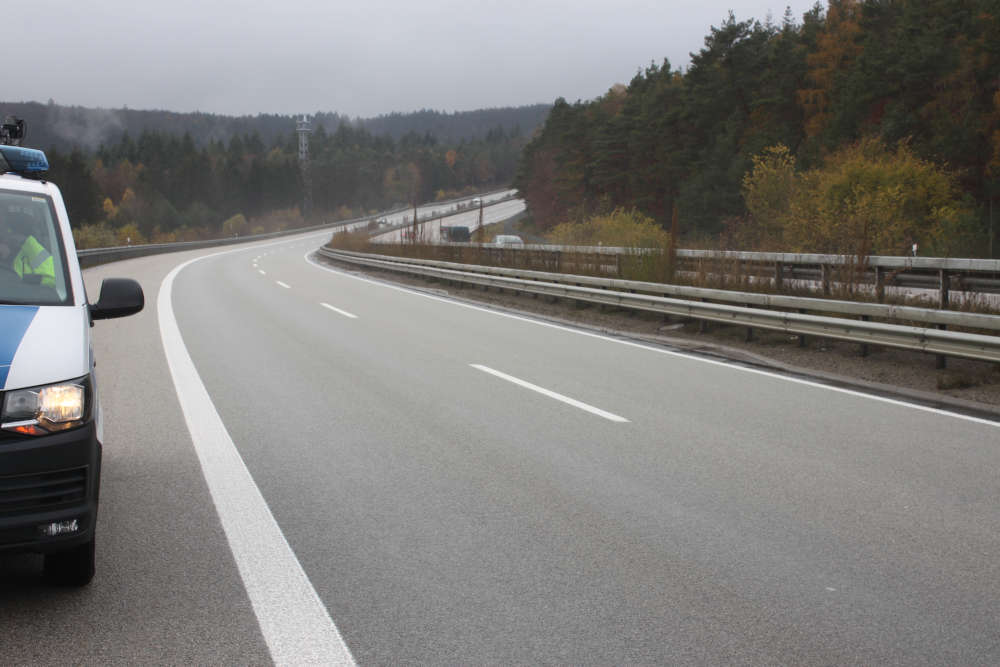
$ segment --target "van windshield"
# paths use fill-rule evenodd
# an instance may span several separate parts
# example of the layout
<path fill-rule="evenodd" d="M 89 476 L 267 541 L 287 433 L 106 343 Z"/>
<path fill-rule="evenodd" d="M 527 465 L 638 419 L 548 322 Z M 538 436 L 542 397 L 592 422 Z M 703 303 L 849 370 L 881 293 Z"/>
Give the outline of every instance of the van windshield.
<path fill-rule="evenodd" d="M 45 195 L 0 189 L 0 304 L 53 305 L 64 305 L 71 302 L 71 292 L 67 278 L 65 255 L 51 199 Z"/>

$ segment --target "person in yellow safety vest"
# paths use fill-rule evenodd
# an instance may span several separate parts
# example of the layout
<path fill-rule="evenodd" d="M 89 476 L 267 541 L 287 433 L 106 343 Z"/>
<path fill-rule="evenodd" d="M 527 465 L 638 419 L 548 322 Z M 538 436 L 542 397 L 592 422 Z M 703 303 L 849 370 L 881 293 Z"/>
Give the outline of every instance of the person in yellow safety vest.
<path fill-rule="evenodd" d="M 12 247 L 17 247 L 20 240 L 25 239 L 20 244 L 20 249 L 8 266 L 14 270 L 23 281 L 26 275 L 41 275 L 40 284 L 51 287 L 55 287 L 55 273 L 53 256 L 41 244 L 34 236 L 27 234 L 17 227 L 12 226 L 7 229 L 6 239 L 0 239 L 0 261 L 9 261 Z"/>

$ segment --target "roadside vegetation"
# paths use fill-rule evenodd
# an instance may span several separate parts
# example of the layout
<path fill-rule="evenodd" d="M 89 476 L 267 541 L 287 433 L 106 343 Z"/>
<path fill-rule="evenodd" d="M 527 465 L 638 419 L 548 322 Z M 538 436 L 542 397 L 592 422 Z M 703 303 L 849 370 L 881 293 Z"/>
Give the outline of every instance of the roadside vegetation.
<path fill-rule="evenodd" d="M 525 148 L 514 183 L 528 202 L 534 227 L 542 232 L 566 225 L 586 225 L 590 219 L 619 209 L 636 210 L 669 230 L 674 209 L 678 210 L 680 246 L 746 250 L 794 250 L 848 254 L 907 254 L 915 242 L 921 255 L 988 257 L 1000 253 L 995 236 L 1000 210 L 1000 51 L 996 48 L 1000 16 L 996 3 L 988 0 L 832 0 L 807 12 L 800 20 L 787 12 L 781 21 L 738 20 L 732 15 L 711 31 L 685 71 L 674 69 L 668 61 L 643 68 L 627 85 L 614 85 L 599 99 L 573 103 L 558 98 L 543 128 Z"/>
<path fill-rule="evenodd" d="M 642 248 L 666 248 L 669 244 L 669 234 L 651 218 L 635 210 L 617 209 L 608 214 L 594 216 L 578 223 L 563 223 L 555 227 L 548 233 L 547 238 L 550 243 L 562 245 L 591 246 L 612 246 Z"/>
<path fill-rule="evenodd" d="M 330 247 L 361 252 L 378 253 L 396 256 L 492 266 L 504 266 L 536 270 L 600 276 L 613 275 L 627 279 L 664 282 L 670 276 L 670 236 L 651 219 L 635 211 L 617 210 L 606 215 L 593 217 L 584 224 L 560 226 L 552 230 L 543 241 L 549 244 L 595 247 L 593 252 L 576 251 L 550 252 L 491 247 L 488 241 L 497 233 L 504 233 L 503 225 L 496 225 L 495 233 L 486 228 L 476 235 L 472 244 L 429 243 L 418 234 L 416 243 L 385 244 L 369 242 L 368 232 L 338 233 L 331 238 Z M 600 253 L 600 246 L 625 247 L 625 253 Z"/>
<path fill-rule="evenodd" d="M 868 138 L 835 151 L 819 167 L 805 171 L 796 171 L 796 160 L 785 145 L 772 146 L 753 158 L 753 169 L 743 177 L 742 190 L 748 215 L 732 220 L 727 229 L 730 245 L 789 252 L 839 253 L 857 256 L 909 254 L 918 239 L 926 256 L 953 256 L 976 247 L 978 233 L 976 210 L 970 196 L 963 194 L 956 176 L 935 163 L 919 158 L 905 142 L 890 150 L 880 139 Z"/>

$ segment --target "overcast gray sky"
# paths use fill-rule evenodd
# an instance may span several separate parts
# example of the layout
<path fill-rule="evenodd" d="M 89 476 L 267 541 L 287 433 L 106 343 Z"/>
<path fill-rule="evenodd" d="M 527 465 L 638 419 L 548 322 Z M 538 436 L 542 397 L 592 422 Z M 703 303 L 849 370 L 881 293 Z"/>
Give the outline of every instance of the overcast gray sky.
<path fill-rule="evenodd" d="M 11 4 L 4 11 L 4 60 L 0 98 L 9 101 L 48 101 L 93 107 L 201 111 L 229 114 L 337 112 L 360 117 L 425 108 L 450 111 L 551 102 L 560 95 L 572 101 L 597 97 L 617 82 L 627 83 L 639 68 L 667 57 L 674 67 L 686 67 L 712 25 L 722 24 L 731 8 L 739 20 L 771 16 L 778 23 L 789 5 L 798 21 L 814 0 L 548 0 L 499 2 L 466 0 L 357 0 L 350 2 L 307 0 L 248 2 L 237 0 L 104 0 L 97 2 L 33 0 Z"/>

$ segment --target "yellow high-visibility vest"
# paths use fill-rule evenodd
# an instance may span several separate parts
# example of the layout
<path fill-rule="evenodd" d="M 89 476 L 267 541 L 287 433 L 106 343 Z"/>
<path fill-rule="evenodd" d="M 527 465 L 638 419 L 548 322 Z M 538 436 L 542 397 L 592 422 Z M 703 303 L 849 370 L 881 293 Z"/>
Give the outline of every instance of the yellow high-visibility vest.
<path fill-rule="evenodd" d="M 14 259 L 13 267 L 16 273 L 23 279 L 24 275 L 42 275 L 41 284 L 51 287 L 55 286 L 54 258 L 33 236 L 29 236 L 25 241 L 18 254 Z"/>

